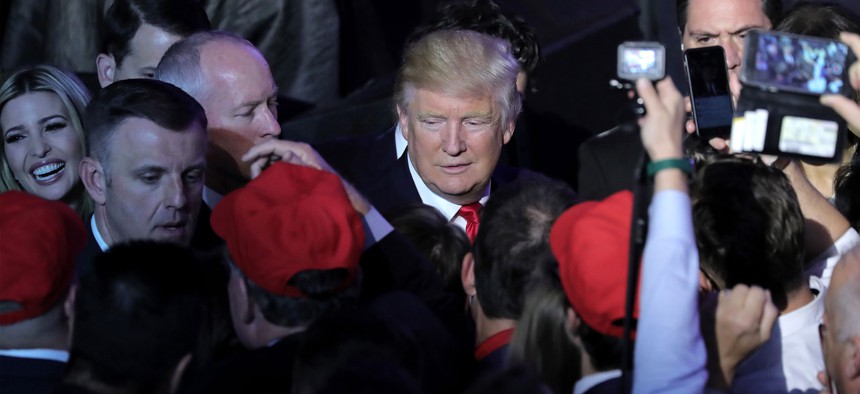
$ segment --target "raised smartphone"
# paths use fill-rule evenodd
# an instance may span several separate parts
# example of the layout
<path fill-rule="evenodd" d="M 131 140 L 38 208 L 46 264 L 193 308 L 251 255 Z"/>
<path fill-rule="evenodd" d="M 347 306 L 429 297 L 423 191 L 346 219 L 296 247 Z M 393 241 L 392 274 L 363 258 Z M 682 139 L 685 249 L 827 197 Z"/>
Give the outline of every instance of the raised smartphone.
<path fill-rule="evenodd" d="M 719 46 L 710 46 L 712 47 L 692 48 L 684 51 L 684 61 L 688 82 L 693 117 L 696 127 L 697 136 L 705 140 L 717 137 L 725 138 L 730 136 L 734 111 L 729 84 L 725 55 L 723 48 Z"/>
<path fill-rule="evenodd" d="M 665 49 L 662 44 L 655 42 L 625 42 L 619 45 L 617 52 L 617 73 L 619 78 L 632 81 L 642 77 L 655 81 L 662 79 L 665 75 Z"/>
<path fill-rule="evenodd" d="M 742 67 L 741 80 L 744 84 L 771 91 L 782 91 L 813 95 L 830 94 L 848 95 L 851 89 L 847 79 L 848 68 L 854 60 L 853 54 L 845 44 L 839 41 L 815 37 L 802 36 L 772 31 L 750 30 L 746 38 L 745 51 Z"/>

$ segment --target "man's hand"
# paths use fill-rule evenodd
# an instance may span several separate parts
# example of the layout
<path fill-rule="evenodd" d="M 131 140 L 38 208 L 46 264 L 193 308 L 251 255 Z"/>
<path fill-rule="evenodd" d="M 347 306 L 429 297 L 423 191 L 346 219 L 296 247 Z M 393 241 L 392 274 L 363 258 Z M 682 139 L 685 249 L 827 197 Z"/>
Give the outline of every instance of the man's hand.
<path fill-rule="evenodd" d="M 252 147 L 242 158 L 243 162 L 251 163 L 251 179 L 256 178 L 270 162 L 273 158 L 282 161 L 298 165 L 309 167 L 339 175 L 310 145 L 304 143 L 273 139 Z M 370 203 L 350 184 L 341 177 L 341 181 L 355 210 L 362 215 L 367 214 L 371 208 Z"/>
<path fill-rule="evenodd" d="M 828 94 L 821 97 L 821 103 L 826 106 L 833 108 L 836 112 L 846 120 L 852 132 L 860 138 L 860 106 L 855 102 L 841 95 Z M 841 40 L 850 47 L 854 54 L 860 56 L 860 36 L 851 33 L 843 32 L 840 36 Z M 850 66 L 849 71 L 850 84 L 856 91 L 860 91 L 860 59 Z"/>
<path fill-rule="evenodd" d="M 753 351 L 764 343 L 769 340 L 773 326 L 778 315 L 778 311 L 772 302 L 769 292 L 758 287 L 739 284 L 730 290 L 725 290 L 720 293 L 716 313 L 716 339 L 721 368 L 725 384 L 729 387 L 733 378 L 735 369 L 740 362 Z"/>
<path fill-rule="evenodd" d="M 683 156 L 682 145 L 683 136 L 681 129 L 684 119 L 683 98 L 672 82 L 671 78 L 667 78 L 657 83 L 656 88 L 647 79 L 643 78 L 637 81 L 637 90 L 644 103 L 647 113 L 645 117 L 640 120 L 642 142 L 652 161 L 656 161 L 671 158 L 679 158 Z"/>
<path fill-rule="evenodd" d="M 305 143 L 273 139 L 252 147 L 242 156 L 242 160 L 250 164 L 250 173 L 252 179 L 256 178 L 269 163 L 271 158 L 277 158 L 281 161 L 313 168 L 324 171 L 331 172 L 335 172 L 323 158 L 309 145 Z"/>

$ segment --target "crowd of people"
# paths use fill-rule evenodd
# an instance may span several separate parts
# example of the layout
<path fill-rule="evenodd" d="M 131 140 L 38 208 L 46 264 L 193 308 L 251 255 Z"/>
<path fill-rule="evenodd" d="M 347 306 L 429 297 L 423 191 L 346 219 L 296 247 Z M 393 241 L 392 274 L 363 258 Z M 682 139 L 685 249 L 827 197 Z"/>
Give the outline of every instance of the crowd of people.
<path fill-rule="evenodd" d="M 860 61 L 851 64 L 846 81 L 856 92 L 851 96 L 823 95 L 819 104 L 838 113 L 848 125 L 842 162 L 830 164 L 730 152 L 726 139 L 698 140 L 687 114 L 690 104 L 670 78 L 634 83 L 646 114 L 569 149 L 571 168 L 579 168 L 577 185 L 499 163 L 518 128 L 524 90 L 541 52 L 530 26 L 487 0 L 452 0 L 438 9 L 438 19 L 409 36 L 393 92 L 393 126 L 362 138 L 311 145 L 290 141 L 278 122 L 278 89 L 266 59 L 252 43 L 231 32 L 214 30 L 197 0 L 115 0 L 106 13 L 101 55 L 94 59 L 101 89 L 91 94 L 74 74 L 44 63 L 12 72 L 0 86 L 0 393 L 667 393 L 860 393 L 860 119 Z M 751 29 L 769 29 L 841 40 L 860 56 L 860 18 L 836 5 L 802 4 L 784 13 L 779 0 L 677 0 L 678 26 L 684 48 L 723 46 L 733 100 L 738 101 L 745 34 Z"/>

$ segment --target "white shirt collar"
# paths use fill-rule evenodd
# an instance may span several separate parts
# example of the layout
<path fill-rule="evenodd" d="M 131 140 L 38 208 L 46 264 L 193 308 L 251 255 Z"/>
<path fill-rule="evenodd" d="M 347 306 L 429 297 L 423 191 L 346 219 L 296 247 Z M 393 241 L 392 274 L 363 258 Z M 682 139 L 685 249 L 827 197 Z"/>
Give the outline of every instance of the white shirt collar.
<path fill-rule="evenodd" d="M 7 349 L 3 350 L 0 350 L 0 355 L 4 356 L 22 358 L 47 360 L 51 360 L 66 363 L 68 362 L 69 355 L 68 351 L 52 349 Z"/>
<path fill-rule="evenodd" d="M 95 215 L 91 215 L 91 221 L 90 221 L 92 232 L 97 243 L 101 250 L 101 251 L 105 252 L 109 249 L 109 245 L 105 242 L 99 231 L 98 227 L 96 223 Z"/>
<path fill-rule="evenodd" d="M 395 139 L 396 155 L 397 159 L 401 158 L 406 150 L 407 146 L 407 141 L 403 135 L 402 129 L 399 122 L 398 122 L 396 126 L 394 134 L 395 134 Z"/>
<path fill-rule="evenodd" d="M 205 204 L 213 211 L 215 207 L 220 201 L 224 196 L 207 187 L 204 185 L 202 198 Z"/>
<path fill-rule="evenodd" d="M 456 216 L 462 205 L 453 203 L 436 194 L 430 190 L 421 178 L 415 169 L 407 152 L 406 160 L 414 184 L 423 203 L 431 206 L 440 211 L 447 220 L 452 220 L 459 225 L 455 219 L 461 219 L 463 222 L 461 227 L 465 228 L 465 220 Z M 489 182 L 479 201 L 484 206 L 490 195 L 490 186 Z"/>
<path fill-rule="evenodd" d="M 823 321 L 824 313 L 824 301 L 827 289 L 821 279 L 813 276 L 809 278 L 810 289 L 817 291 L 813 300 L 800 308 L 783 315 L 778 318 L 782 338 L 789 336 L 807 327 L 816 327 Z"/>
<path fill-rule="evenodd" d="M 593 374 L 583 377 L 575 383 L 574 390 L 574 394 L 580 394 L 584 393 L 595 386 L 611 379 L 621 376 L 621 370 L 612 370 Z"/>

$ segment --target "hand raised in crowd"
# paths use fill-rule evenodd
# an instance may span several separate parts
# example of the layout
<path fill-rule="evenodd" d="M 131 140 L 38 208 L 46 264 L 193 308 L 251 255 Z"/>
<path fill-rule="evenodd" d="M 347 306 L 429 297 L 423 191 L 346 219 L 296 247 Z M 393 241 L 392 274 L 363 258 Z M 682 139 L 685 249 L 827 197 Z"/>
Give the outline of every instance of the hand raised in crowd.
<path fill-rule="evenodd" d="M 840 95 L 829 94 L 821 96 L 821 103 L 833 109 L 848 122 L 850 130 L 860 138 L 860 105 L 856 102 L 850 99 Z M 850 47 L 854 54 L 860 56 L 860 36 L 852 33 L 843 32 L 840 36 L 841 40 Z M 856 91 L 860 91 L 860 60 L 853 62 L 849 69 L 849 74 L 850 84 Z"/>
<path fill-rule="evenodd" d="M 337 174 L 336 172 L 311 146 L 305 143 L 274 139 L 254 146 L 241 157 L 243 161 L 250 164 L 250 171 L 251 179 L 255 178 L 269 165 L 274 161 L 281 161 L 329 172 Z M 341 178 L 342 183 L 356 211 L 363 215 L 369 212 L 371 207 L 369 202 L 350 184 Z"/>
<path fill-rule="evenodd" d="M 644 103 L 647 113 L 640 121 L 642 143 L 652 162 L 670 159 L 682 159 L 684 155 L 682 147 L 684 114 L 683 97 L 673 84 L 671 78 L 667 78 L 657 83 L 656 90 L 649 80 L 641 79 L 637 82 L 637 90 Z M 672 189 L 687 192 L 687 179 L 684 173 L 677 171 L 661 171 L 656 174 L 654 180 L 654 192 L 666 189 Z"/>
<path fill-rule="evenodd" d="M 719 296 L 716 312 L 716 338 L 721 370 L 726 385 L 730 386 L 733 378 L 735 369 L 740 362 L 761 345 L 769 340 L 773 326 L 778 316 L 778 310 L 772 302 L 769 292 L 756 286 L 750 287 L 740 284 L 729 290 L 722 291 Z"/>
<path fill-rule="evenodd" d="M 681 130 L 684 119 L 683 97 L 677 89 L 670 78 L 666 78 L 656 84 L 656 90 L 651 82 L 644 78 L 637 81 L 637 92 L 643 100 L 647 115 L 640 120 L 641 136 L 644 148 L 649 155 L 652 161 L 656 161 L 669 158 L 679 158 L 683 156 L 682 145 L 683 134 Z"/>

